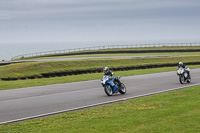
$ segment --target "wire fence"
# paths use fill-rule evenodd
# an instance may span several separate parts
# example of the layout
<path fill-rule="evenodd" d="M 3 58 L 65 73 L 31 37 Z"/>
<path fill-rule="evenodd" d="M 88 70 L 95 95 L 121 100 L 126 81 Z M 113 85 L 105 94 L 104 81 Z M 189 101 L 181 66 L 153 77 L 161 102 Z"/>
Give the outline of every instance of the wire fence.
<path fill-rule="evenodd" d="M 129 48 L 137 48 L 154 47 L 161 47 L 170 46 L 172 47 L 179 46 L 177 47 L 182 46 L 200 46 L 200 45 L 199 41 L 198 43 L 167 43 L 151 44 L 139 44 L 123 45 L 115 45 L 99 46 L 90 47 L 80 48 L 69 49 L 61 50 L 50 51 L 40 52 L 32 53 L 20 55 L 13 57 L 10 59 L 13 60 L 27 58 L 41 56 L 49 55 L 70 53 L 77 52 L 81 52 L 79 51 L 85 52 L 83 51 L 98 50 L 112 49 Z"/>

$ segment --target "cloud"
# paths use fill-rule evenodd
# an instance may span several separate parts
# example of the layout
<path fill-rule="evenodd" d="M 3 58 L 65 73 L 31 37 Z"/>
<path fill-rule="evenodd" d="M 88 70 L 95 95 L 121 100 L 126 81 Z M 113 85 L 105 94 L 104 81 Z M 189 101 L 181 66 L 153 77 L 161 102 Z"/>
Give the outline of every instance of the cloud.
<path fill-rule="evenodd" d="M 158 10 L 162 10 L 166 12 L 170 10 L 187 9 L 187 7 L 193 7 L 197 5 L 185 0 L 180 1 L 180 0 L 175 1 L 173 0 L 164 1 L 160 0 L 118 0 L 100 0 L 102 1 L 94 0 L 76 0 L 70 1 L 62 0 L 56 1 L 58 0 L 42 0 L 44 1 L 38 0 L 2 0 L 0 7 L 0 19 L 21 19 L 30 18 L 34 19 L 47 18 L 52 18 L 52 19 L 61 17 L 59 19 L 66 18 L 72 19 L 85 18 L 104 18 L 106 19 L 110 17 L 114 18 L 121 17 L 131 14 L 137 16 L 145 14 L 150 15 L 149 13 L 155 14 L 156 16 Z"/>
<path fill-rule="evenodd" d="M 160 38 L 169 38 L 183 35 L 185 38 L 186 33 L 183 34 L 184 31 L 189 31 L 190 29 L 195 33 L 190 35 L 196 37 L 199 32 L 200 14 L 200 0 L 124 0 L 0 0 L 0 30 L 4 33 L 0 38 L 0 39 L 5 41 L 8 40 L 18 41 L 25 40 L 29 41 L 34 40 L 40 41 L 45 40 L 63 40 L 61 41 L 70 40 L 86 40 L 93 39 L 97 40 L 110 39 L 114 40 L 116 38 L 122 40 L 153 38 L 159 37 Z"/>

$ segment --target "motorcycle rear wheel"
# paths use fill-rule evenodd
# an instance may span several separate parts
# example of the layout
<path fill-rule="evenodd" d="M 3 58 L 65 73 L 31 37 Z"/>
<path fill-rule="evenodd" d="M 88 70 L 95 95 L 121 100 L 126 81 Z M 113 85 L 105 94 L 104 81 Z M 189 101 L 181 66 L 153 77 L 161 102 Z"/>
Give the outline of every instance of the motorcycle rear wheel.
<path fill-rule="evenodd" d="M 110 90 L 105 84 L 104 89 L 105 92 L 108 96 L 112 96 L 113 92 L 112 88 L 110 86 Z"/>
<path fill-rule="evenodd" d="M 121 94 L 125 94 L 126 92 L 126 88 L 124 84 L 122 82 L 119 87 L 118 85 L 119 89 L 119 91 Z"/>

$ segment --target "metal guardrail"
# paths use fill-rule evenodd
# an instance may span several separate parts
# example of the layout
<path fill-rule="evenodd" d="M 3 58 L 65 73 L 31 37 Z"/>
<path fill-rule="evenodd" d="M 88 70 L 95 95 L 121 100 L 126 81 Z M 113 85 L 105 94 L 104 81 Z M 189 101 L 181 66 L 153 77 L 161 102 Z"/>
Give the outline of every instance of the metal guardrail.
<path fill-rule="evenodd" d="M 39 56 L 50 55 L 54 54 L 58 54 L 69 53 L 82 51 L 95 50 L 113 49 L 124 48 L 138 48 L 151 47 L 155 47 L 172 46 L 200 46 L 200 45 L 199 41 L 198 43 L 167 43 L 151 44 L 139 44 L 123 45 L 116 45 L 100 46 L 91 47 L 79 48 L 69 49 L 61 50 L 51 51 L 39 52 L 27 54 L 19 55 L 11 58 L 11 60 L 27 58 Z"/>

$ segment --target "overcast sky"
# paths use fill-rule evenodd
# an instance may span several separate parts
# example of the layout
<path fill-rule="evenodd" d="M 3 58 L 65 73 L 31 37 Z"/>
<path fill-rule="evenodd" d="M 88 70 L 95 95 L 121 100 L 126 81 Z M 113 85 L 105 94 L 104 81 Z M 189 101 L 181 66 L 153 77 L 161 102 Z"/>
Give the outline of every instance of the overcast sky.
<path fill-rule="evenodd" d="M 200 0 L 0 0 L 0 43 L 9 42 L 54 42 L 85 41 L 129 41 L 142 42 L 146 41 L 157 42 L 171 42 L 175 41 L 184 42 L 184 41 L 191 42 L 199 42 L 200 28 Z"/>

